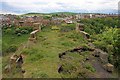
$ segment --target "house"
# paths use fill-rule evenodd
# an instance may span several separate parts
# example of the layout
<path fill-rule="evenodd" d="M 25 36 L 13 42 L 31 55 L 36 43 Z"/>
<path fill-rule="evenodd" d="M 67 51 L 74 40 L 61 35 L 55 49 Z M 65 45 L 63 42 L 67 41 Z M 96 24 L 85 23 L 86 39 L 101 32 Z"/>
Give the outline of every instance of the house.
<path fill-rule="evenodd" d="M 72 20 L 65 20 L 65 23 L 70 24 L 74 23 L 73 22 Z"/>

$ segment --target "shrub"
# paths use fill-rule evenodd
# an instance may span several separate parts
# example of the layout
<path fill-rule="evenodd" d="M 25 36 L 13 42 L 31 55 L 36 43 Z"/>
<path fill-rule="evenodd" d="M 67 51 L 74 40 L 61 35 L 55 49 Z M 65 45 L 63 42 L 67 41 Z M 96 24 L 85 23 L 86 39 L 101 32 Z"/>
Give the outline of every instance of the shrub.
<path fill-rule="evenodd" d="M 114 50 L 113 45 L 107 45 L 107 52 L 109 53 L 113 52 L 113 48 Z"/>
<path fill-rule="evenodd" d="M 113 55 L 112 54 L 110 55 L 109 53 L 108 59 L 109 63 L 113 64 Z"/>
<path fill-rule="evenodd" d="M 22 31 L 23 30 L 27 30 L 28 32 L 32 32 L 33 31 L 33 27 L 21 27 L 20 30 Z"/>
<path fill-rule="evenodd" d="M 15 34 L 20 33 L 21 32 L 20 28 L 16 28 L 15 30 Z"/>
<path fill-rule="evenodd" d="M 21 33 L 17 33 L 17 36 L 21 36 Z"/>
<path fill-rule="evenodd" d="M 28 34 L 28 33 L 33 31 L 33 28 L 31 27 L 22 27 L 20 28 L 16 28 L 15 30 L 15 34 L 21 33 L 22 34 Z"/>
<path fill-rule="evenodd" d="M 107 44 L 103 41 L 95 41 L 94 43 L 96 47 L 101 49 L 107 52 L 106 45 Z"/>
<path fill-rule="evenodd" d="M 24 34 L 28 34 L 29 31 L 27 30 L 21 30 L 21 33 Z"/>

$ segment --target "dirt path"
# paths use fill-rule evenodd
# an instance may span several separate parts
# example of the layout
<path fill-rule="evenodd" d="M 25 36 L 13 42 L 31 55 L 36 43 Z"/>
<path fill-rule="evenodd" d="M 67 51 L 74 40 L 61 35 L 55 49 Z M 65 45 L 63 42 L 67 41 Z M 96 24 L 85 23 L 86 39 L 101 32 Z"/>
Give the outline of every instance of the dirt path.
<path fill-rule="evenodd" d="M 97 58 L 92 56 L 91 58 L 90 56 L 90 61 L 89 61 L 93 66 L 96 70 L 96 71 L 97 76 L 95 77 L 100 78 L 117 78 L 111 74 L 113 73 L 111 73 L 107 72 L 103 67 L 98 57 Z M 88 45 L 93 48 L 98 49 L 90 42 L 89 41 Z"/>
<path fill-rule="evenodd" d="M 89 62 L 89 64 L 90 62 L 95 69 L 97 71 L 94 73 L 97 75 L 92 78 L 113 78 L 112 74 L 108 72 L 103 68 L 101 63 L 98 58 L 96 58 L 92 56 L 91 55 Z"/>

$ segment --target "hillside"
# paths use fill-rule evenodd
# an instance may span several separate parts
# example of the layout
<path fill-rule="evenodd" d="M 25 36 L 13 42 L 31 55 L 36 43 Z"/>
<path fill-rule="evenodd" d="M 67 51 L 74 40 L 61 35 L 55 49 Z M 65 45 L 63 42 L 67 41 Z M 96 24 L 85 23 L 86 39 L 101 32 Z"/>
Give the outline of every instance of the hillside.
<path fill-rule="evenodd" d="M 33 16 L 37 16 L 50 15 L 57 15 L 55 14 L 60 15 L 62 14 L 67 15 L 75 15 L 77 13 L 67 12 L 56 12 L 52 13 L 27 13 L 22 15 Z"/>

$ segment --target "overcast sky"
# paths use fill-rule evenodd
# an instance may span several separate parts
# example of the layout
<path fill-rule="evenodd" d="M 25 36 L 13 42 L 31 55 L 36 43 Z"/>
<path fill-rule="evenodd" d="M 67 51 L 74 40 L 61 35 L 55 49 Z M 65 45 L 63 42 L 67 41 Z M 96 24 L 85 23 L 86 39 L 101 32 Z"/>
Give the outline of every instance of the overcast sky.
<path fill-rule="evenodd" d="M 1 5 L 0 9 L 1 7 L 0 13 L 7 13 L 22 14 L 31 12 L 44 13 L 59 12 L 77 12 L 77 13 L 81 12 L 85 13 L 83 12 L 88 13 L 108 13 L 117 12 L 118 8 L 118 4 L 119 0 L 0 0 L 0 5 Z"/>

